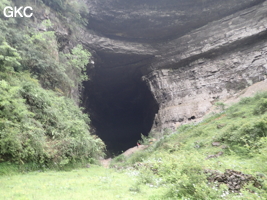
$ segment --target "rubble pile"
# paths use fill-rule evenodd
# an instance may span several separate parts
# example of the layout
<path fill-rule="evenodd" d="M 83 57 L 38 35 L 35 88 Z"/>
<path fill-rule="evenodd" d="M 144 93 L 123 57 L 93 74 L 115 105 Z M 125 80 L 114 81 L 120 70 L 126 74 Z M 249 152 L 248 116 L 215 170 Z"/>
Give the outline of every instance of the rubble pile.
<path fill-rule="evenodd" d="M 205 171 L 206 174 L 209 174 L 208 181 L 211 182 L 222 184 L 226 184 L 231 192 L 236 192 L 236 193 L 240 192 L 240 190 L 250 183 L 252 183 L 254 187 L 259 188 L 261 188 L 261 185 L 257 179 L 251 175 L 244 174 L 241 172 L 233 170 L 227 169 L 224 174 L 216 171 L 208 170 Z"/>

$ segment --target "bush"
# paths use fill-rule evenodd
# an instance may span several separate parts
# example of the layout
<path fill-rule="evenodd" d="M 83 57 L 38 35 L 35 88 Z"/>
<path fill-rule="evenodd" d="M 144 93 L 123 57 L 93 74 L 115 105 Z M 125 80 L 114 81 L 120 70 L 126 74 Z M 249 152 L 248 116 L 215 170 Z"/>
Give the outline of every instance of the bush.
<path fill-rule="evenodd" d="M 168 184 L 170 189 L 162 197 L 162 199 L 193 199 L 197 200 L 216 199 L 227 189 L 223 188 L 219 190 L 216 188 L 212 188 L 212 185 L 208 185 L 207 177 L 204 173 L 204 170 L 202 165 L 203 159 L 201 155 L 197 153 L 193 153 L 189 151 L 179 152 L 179 155 L 172 155 L 158 154 L 158 162 L 154 163 L 154 168 L 157 168 L 158 175 L 162 180 L 163 183 Z"/>
<path fill-rule="evenodd" d="M 252 102 L 253 98 L 249 97 L 244 97 L 246 98 L 242 98 L 239 102 L 239 104 L 244 105 L 248 104 Z"/>
<path fill-rule="evenodd" d="M 150 137 L 146 136 L 142 134 L 141 135 L 141 140 L 138 141 L 138 143 L 144 145 L 148 145 L 149 143 Z"/>
<path fill-rule="evenodd" d="M 240 110 L 236 104 L 235 106 L 233 106 L 228 109 L 227 116 L 229 118 L 235 118 L 244 116 L 244 114 L 247 114 L 245 112 Z"/>
<path fill-rule="evenodd" d="M 144 151 L 140 151 L 136 152 L 129 157 L 127 161 L 128 164 L 133 165 L 134 163 L 141 162 L 149 156 L 149 152 L 145 150 Z"/>
<path fill-rule="evenodd" d="M 138 181 L 137 181 L 140 185 L 140 183 L 145 184 L 150 184 L 155 185 L 155 179 L 154 175 L 152 171 L 146 168 L 142 168 L 144 169 L 141 169 L 138 177 Z"/>
<path fill-rule="evenodd" d="M 262 98 L 257 104 L 254 109 L 253 112 L 254 115 L 259 115 L 264 114 L 267 110 L 267 100 L 266 98 Z"/>
<path fill-rule="evenodd" d="M 224 111 L 225 109 L 225 104 L 222 102 L 217 102 L 215 103 L 216 109 L 217 109 L 221 111 Z"/>
<path fill-rule="evenodd" d="M 121 162 L 125 162 L 126 161 L 126 157 L 122 154 L 112 159 L 112 163 Z"/>
<path fill-rule="evenodd" d="M 14 161 L 18 163 L 32 162 L 48 164 L 52 162 L 62 166 L 72 162 L 86 160 L 103 156 L 104 143 L 98 138 L 90 134 L 88 125 L 89 119 L 76 105 L 73 100 L 67 98 L 62 96 L 57 96 L 56 93 L 42 89 L 35 80 L 24 74 L 21 77 L 18 73 L 18 76 L 14 78 L 10 77 L 10 81 L 14 86 L 3 80 L 0 83 L 0 159 L 3 161 Z"/>
<path fill-rule="evenodd" d="M 86 66 L 89 63 L 90 53 L 84 49 L 80 44 L 71 49 L 66 49 L 69 53 L 60 53 L 58 41 L 54 31 L 36 31 L 27 26 L 28 20 L 19 22 L 17 18 L 4 20 L 0 18 L 0 110 L 0 161 L 10 161 L 18 163 L 35 163 L 49 165 L 54 162 L 59 166 L 63 166 L 73 162 L 92 159 L 96 159 L 103 154 L 104 144 L 100 139 L 90 134 L 89 127 L 90 120 L 75 103 L 74 100 L 67 97 L 72 97 L 73 89 L 78 90 L 81 82 L 87 79 L 85 72 Z M 53 25 L 48 19 L 42 24 L 50 29 Z M 6 0 L 0 3 L 0 7 L 7 5 L 12 5 L 10 1 Z M 29 29 L 23 29 L 23 25 Z M 37 77 L 37 80 L 31 77 Z"/>
<path fill-rule="evenodd" d="M 255 100 L 259 100 L 263 98 L 267 98 L 267 92 L 259 92 L 252 98 Z"/>
<path fill-rule="evenodd" d="M 214 140 L 219 141 L 225 142 L 231 145 L 233 147 L 230 149 L 236 153 L 244 156 L 250 154 L 251 149 L 256 149 L 260 147 L 259 143 L 258 142 L 261 138 L 265 138 L 267 135 L 267 117 L 263 117 L 263 118 L 256 119 L 252 122 L 248 122 L 244 124 L 236 125 L 232 125 Z"/>
<path fill-rule="evenodd" d="M 18 20 L 21 18 L 14 18 L 5 20 L 0 18 L 0 72 L 10 71 L 8 72 L 17 71 L 30 71 L 32 75 L 38 78 L 42 86 L 47 89 L 51 89 L 61 91 L 66 96 L 72 97 L 72 92 L 74 88 L 82 87 L 81 86 L 82 81 L 89 79 L 86 74 L 86 67 L 89 62 L 91 54 L 86 50 L 80 44 L 67 48 L 66 47 L 62 53 L 60 46 L 61 45 L 54 31 L 51 31 L 53 25 L 50 20 L 44 20 L 41 25 L 45 27 L 50 31 L 38 31 L 32 28 L 32 24 L 27 24 L 30 20 L 26 20 L 22 24 Z M 0 4 L 0 7 L 7 4 L 12 6 L 11 2 L 6 1 L 6 2 Z M 27 30 L 23 28 L 27 26 Z M 74 44 L 77 42 L 70 42 Z M 17 52 L 21 53 L 19 56 Z"/>

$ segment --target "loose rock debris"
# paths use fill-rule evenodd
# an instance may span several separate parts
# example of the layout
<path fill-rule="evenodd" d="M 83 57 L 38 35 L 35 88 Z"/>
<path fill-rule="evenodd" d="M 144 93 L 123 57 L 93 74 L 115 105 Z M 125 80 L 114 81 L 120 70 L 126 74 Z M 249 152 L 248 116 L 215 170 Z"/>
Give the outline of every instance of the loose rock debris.
<path fill-rule="evenodd" d="M 243 188 L 250 183 L 252 183 L 254 187 L 259 188 L 263 187 L 262 186 L 260 182 L 254 177 L 251 175 L 244 174 L 241 172 L 233 170 L 227 169 L 224 174 L 216 171 L 210 170 L 205 170 L 205 174 L 209 174 L 208 181 L 211 182 L 221 184 L 226 184 L 231 192 L 239 193 L 242 188 Z"/>
<path fill-rule="evenodd" d="M 214 155 L 210 155 L 206 157 L 206 161 L 207 159 L 216 158 L 224 154 L 223 152 L 218 152 L 218 153 Z"/>

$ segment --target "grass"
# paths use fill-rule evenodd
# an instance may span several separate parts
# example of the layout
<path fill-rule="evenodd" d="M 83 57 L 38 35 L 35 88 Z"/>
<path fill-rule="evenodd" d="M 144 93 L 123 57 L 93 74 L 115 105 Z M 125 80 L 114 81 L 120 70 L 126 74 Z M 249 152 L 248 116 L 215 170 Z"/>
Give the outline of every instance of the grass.
<path fill-rule="evenodd" d="M 184 125 L 178 128 L 174 134 L 168 135 L 152 146 L 145 152 L 141 152 L 145 154 L 149 151 L 149 156 L 144 157 L 141 166 L 139 170 L 149 174 L 144 169 L 154 172 L 150 176 L 150 180 L 162 178 L 162 185 L 167 185 L 169 191 L 159 196 L 160 199 L 223 199 L 241 199 L 266 199 L 267 197 L 267 138 L 267 122 L 266 101 L 267 93 L 260 93 L 254 97 L 242 99 L 239 103 L 232 106 L 226 109 L 205 119 L 201 123 Z M 232 194 L 224 195 L 225 191 L 218 191 L 205 186 L 207 183 L 205 176 L 201 176 L 197 177 L 196 174 L 208 169 L 223 172 L 228 169 L 236 170 L 245 174 L 249 174 L 255 177 L 261 176 L 260 180 L 263 188 L 259 190 L 255 188 L 245 189 L 242 191 L 243 197 L 237 194 Z M 134 160 L 134 155 L 124 162 L 124 168 L 129 164 L 129 160 Z M 208 159 L 211 156 L 215 155 L 222 151 L 222 155 Z M 220 142 L 220 146 L 213 146 L 212 142 Z M 258 191 L 253 193 L 247 191 Z M 201 189 L 204 193 L 200 193 Z"/>
<path fill-rule="evenodd" d="M 68 172 L 51 171 L 45 172 L 32 172 L 25 174 L 21 174 L 9 176 L 0 176 L 0 188 L 1 200 L 21 199 L 26 200 L 63 200 L 73 199 L 82 200 L 94 199 L 101 200 L 108 200 L 121 199 L 125 200 L 146 199 L 153 194 L 158 192 L 162 193 L 164 188 L 157 189 L 148 187 L 144 187 L 139 191 L 131 191 L 134 186 L 135 178 L 126 173 L 120 173 L 110 169 L 106 169 L 99 166 L 91 166 L 90 168 L 73 170 Z"/>
<path fill-rule="evenodd" d="M 145 150 L 133 154 L 129 157 L 119 156 L 112 161 L 112 166 L 116 166 L 118 170 L 108 169 L 94 165 L 89 168 L 83 168 L 66 172 L 58 171 L 34 172 L 19 174 L 11 164 L 0 164 L 0 199 L 67 199 L 98 199 L 111 200 L 115 199 L 162 200 L 184 200 L 243 199 L 267 199 L 267 107 L 266 101 L 267 93 L 263 93 L 251 98 L 247 98 L 221 112 L 207 118 L 200 123 L 180 126 L 174 133 L 168 134 Z M 214 183 L 208 183 L 207 176 L 203 171 L 208 170 L 224 173 L 228 169 L 251 175 L 261 184 L 260 189 L 248 183 L 237 193 L 230 193 L 226 184 L 218 185 Z M 214 142 L 219 142 L 218 146 L 211 145 Z M 223 153 L 216 157 L 209 157 L 219 153 Z"/>

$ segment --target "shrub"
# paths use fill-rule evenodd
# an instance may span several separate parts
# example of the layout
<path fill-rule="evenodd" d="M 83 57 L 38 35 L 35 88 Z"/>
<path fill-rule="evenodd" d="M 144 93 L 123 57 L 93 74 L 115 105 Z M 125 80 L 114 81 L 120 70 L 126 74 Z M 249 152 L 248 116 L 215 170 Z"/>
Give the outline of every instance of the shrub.
<path fill-rule="evenodd" d="M 140 193 L 141 191 L 141 189 L 140 184 L 137 183 L 135 184 L 131 187 L 129 189 L 130 192 Z"/>
<path fill-rule="evenodd" d="M 88 125 L 89 119 L 75 104 L 73 100 L 61 96 L 57 96 L 56 93 L 42 89 L 35 80 L 24 75 L 23 77 L 10 78 L 15 86 L 12 86 L 4 80 L 0 81 L 0 158 L 5 161 L 14 161 L 20 163 L 28 162 L 45 163 L 53 162 L 63 166 L 63 165 L 80 160 L 87 160 L 91 158 L 96 158 L 103 155 L 104 143 L 98 138 L 90 134 Z M 19 82 L 20 86 L 15 85 Z"/>
<path fill-rule="evenodd" d="M 71 91 L 78 88 L 82 81 L 86 80 L 85 67 L 89 61 L 90 53 L 80 45 L 75 46 L 69 53 L 59 53 L 58 42 L 54 32 L 50 31 L 39 32 L 35 30 L 18 30 L 20 23 L 15 19 L 8 19 L 4 20 L 0 19 L 0 104 L 0 160 L 5 161 L 13 161 L 19 163 L 29 162 L 46 164 L 53 163 L 63 166 L 78 160 L 87 160 L 103 155 L 104 144 L 98 137 L 90 135 L 89 128 L 89 119 L 75 103 L 72 99 L 66 97 L 72 97 Z M 44 20 L 43 25 L 49 29 L 54 25 L 48 20 Z M 0 8 L 12 2 L 9 1 L 0 2 Z M 60 92 L 58 93 L 43 89 L 42 87 Z M 38 80 L 32 78 L 33 74 Z M 24 21 L 23 24 L 28 22 Z"/>
<path fill-rule="evenodd" d="M 141 169 L 138 177 L 138 181 L 136 181 L 140 184 L 141 183 L 146 184 L 150 184 L 154 185 L 155 183 L 155 179 L 154 175 L 152 171 L 146 168 L 142 168 L 144 169 Z"/>
<path fill-rule="evenodd" d="M 253 98 L 249 97 L 246 97 L 242 98 L 239 102 L 239 104 L 244 105 L 248 104 L 252 102 Z"/>
<path fill-rule="evenodd" d="M 254 109 L 253 112 L 254 115 L 259 115 L 264 114 L 267 110 L 267 98 L 262 98 L 257 104 Z"/>
<path fill-rule="evenodd" d="M 261 138 L 263 138 L 267 136 L 267 118 L 263 116 L 263 118 L 256 119 L 252 122 L 248 122 L 242 125 L 233 125 L 227 129 L 220 135 L 216 138 L 216 140 L 225 142 L 231 145 L 234 152 L 240 155 L 246 155 L 250 154 L 251 149 L 256 149 L 260 146 L 258 142 Z"/>
<path fill-rule="evenodd" d="M 267 98 L 267 92 L 260 92 L 256 93 L 256 95 L 252 98 L 255 100 L 259 100 L 263 98 Z"/>
<path fill-rule="evenodd" d="M 112 161 L 113 163 L 118 162 L 125 162 L 126 161 L 126 157 L 122 154 L 118 156 L 114 158 L 113 159 Z"/>
<path fill-rule="evenodd" d="M 133 165 L 134 163 L 141 162 L 149 156 L 149 152 L 145 150 L 144 151 L 140 151 L 136 152 L 129 157 L 127 161 L 128 164 Z"/>
<path fill-rule="evenodd" d="M 225 110 L 225 104 L 222 102 L 217 102 L 215 103 L 216 109 L 220 109 L 218 110 L 223 111 Z"/>
<path fill-rule="evenodd" d="M 146 136 L 142 134 L 141 135 L 141 140 L 140 140 L 137 142 L 143 145 L 148 145 L 149 143 L 150 137 Z"/>
<path fill-rule="evenodd" d="M 179 150 L 181 145 L 182 144 L 178 143 L 172 144 L 168 143 L 164 142 L 166 143 L 161 144 L 161 148 L 170 153 L 172 153 Z"/>
<path fill-rule="evenodd" d="M 193 153 L 189 151 L 185 151 L 187 152 L 182 152 L 178 155 L 173 155 L 169 156 L 159 155 L 162 159 L 158 167 L 158 172 L 159 176 L 163 179 L 162 181 L 169 184 L 170 188 L 167 193 L 163 195 L 162 199 L 184 199 L 186 198 L 199 200 L 213 199 L 218 199 L 219 195 L 222 194 L 225 189 L 224 187 L 220 190 L 215 189 L 208 185 L 207 177 L 204 173 L 204 170 L 202 165 L 203 161 L 201 156 L 197 153 Z"/>
<path fill-rule="evenodd" d="M 22 59 L 21 58 L 16 49 L 13 48 L 6 42 L 4 40 L 0 46 L 0 70 L 3 72 L 11 72 L 18 68 L 21 64 L 18 62 Z"/>

